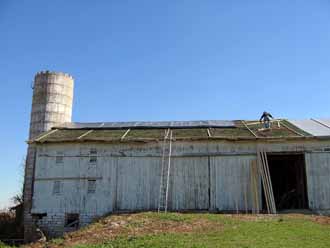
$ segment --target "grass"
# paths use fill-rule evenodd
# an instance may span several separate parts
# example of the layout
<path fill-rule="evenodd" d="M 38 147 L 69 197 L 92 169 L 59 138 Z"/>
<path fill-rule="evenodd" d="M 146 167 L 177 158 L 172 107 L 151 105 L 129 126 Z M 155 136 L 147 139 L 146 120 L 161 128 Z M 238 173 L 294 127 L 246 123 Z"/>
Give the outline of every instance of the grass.
<path fill-rule="evenodd" d="M 11 248 L 11 247 L 6 245 L 0 241 L 0 248 Z"/>
<path fill-rule="evenodd" d="M 144 213 L 119 215 L 113 215 L 100 220 L 74 233 L 66 234 L 63 239 L 56 239 L 49 242 L 46 246 L 56 248 L 64 247 L 85 248 L 104 248 L 127 247 L 156 247 L 154 248 L 169 247 L 260 247 L 264 248 L 271 247 L 295 247 L 299 248 L 310 247 L 330 247 L 330 217 L 324 217 L 298 214 L 292 215 L 279 215 L 278 217 L 263 215 L 233 215 L 211 214 L 207 213 L 203 214 L 187 214 L 173 213 L 161 214 L 148 212 Z M 41 246 L 32 245 L 27 247 L 36 248 Z"/>
<path fill-rule="evenodd" d="M 236 138 L 254 138 L 254 137 L 250 131 L 244 127 L 240 126 L 235 127 L 237 128 L 211 128 L 210 130 L 212 137 L 219 137 Z"/>

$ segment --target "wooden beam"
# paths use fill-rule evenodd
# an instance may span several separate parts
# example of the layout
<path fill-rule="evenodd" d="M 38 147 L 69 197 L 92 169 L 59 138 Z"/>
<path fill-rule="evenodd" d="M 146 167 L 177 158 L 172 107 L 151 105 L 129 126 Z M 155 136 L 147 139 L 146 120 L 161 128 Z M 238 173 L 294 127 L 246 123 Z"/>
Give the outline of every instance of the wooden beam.
<path fill-rule="evenodd" d="M 55 132 L 59 130 L 57 129 L 53 129 L 55 130 L 52 130 L 47 133 L 36 139 L 35 140 L 35 141 L 39 141 L 38 142 L 42 140 L 44 138 L 51 134 L 55 133 Z"/>
<path fill-rule="evenodd" d="M 207 131 L 208 137 L 212 137 L 210 130 L 210 128 L 207 128 Z"/>
<path fill-rule="evenodd" d="M 81 135 L 77 138 L 78 140 L 86 136 L 94 131 L 95 130 L 90 130 Z"/>
<path fill-rule="evenodd" d="M 169 128 L 165 131 L 165 135 L 164 139 L 167 139 L 169 135 L 170 131 L 170 128 Z"/>
<path fill-rule="evenodd" d="M 123 135 L 121 138 L 121 141 L 125 138 L 130 131 L 130 129 L 128 129 Z"/>
<path fill-rule="evenodd" d="M 249 128 L 245 122 L 246 121 L 241 120 L 243 121 L 241 121 L 244 126 L 250 131 L 250 133 L 254 134 L 252 135 L 255 136 L 257 138 L 259 137 Z"/>
<path fill-rule="evenodd" d="M 253 125 L 260 124 L 260 121 L 256 122 L 251 122 L 245 124 L 247 125 Z M 269 122 L 278 122 L 282 120 L 283 119 L 271 119 L 273 120 L 269 120 Z"/>

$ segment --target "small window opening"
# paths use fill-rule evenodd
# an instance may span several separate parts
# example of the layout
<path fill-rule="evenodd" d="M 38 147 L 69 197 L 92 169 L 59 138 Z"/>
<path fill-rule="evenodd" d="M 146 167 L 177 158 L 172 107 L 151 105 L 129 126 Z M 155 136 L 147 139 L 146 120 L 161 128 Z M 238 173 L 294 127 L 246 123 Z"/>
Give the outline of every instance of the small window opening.
<path fill-rule="evenodd" d="M 96 180 L 88 180 L 88 188 L 87 192 L 91 194 L 95 193 L 96 189 Z"/>
<path fill-rule="evenodd" d="M 70 214 L 66 214 L 65 225 L 65 227 L 78 228 L 79 226 L 79 214 L 75 213 L 68 213 Z"/>
<path fill-rule="evenodd" d="M 42 220 L 42 218 L 47 216 L 47 213 L 33 213 L 32 216 L 40 220 L 41 218 Z"/>
<path fill-rule="evenodd" d="M 61 181 L 54 181 L 53 188 L 53 194 L 56 195 L 60 194 L 61 192 Z"/>
<path fill-rule="evenodd" d="M 64 159 L 64 155 L 63 152 L 57 152 L 56 155 L 56 164 L 63 164 Z"/>
<path fill-rule="evenodd" d="M 97 150 L 96 148 L 92 148 L 90 149 L 90 153 L 89 162 L 92 163 L 96 163 L 97 161 Z"/>

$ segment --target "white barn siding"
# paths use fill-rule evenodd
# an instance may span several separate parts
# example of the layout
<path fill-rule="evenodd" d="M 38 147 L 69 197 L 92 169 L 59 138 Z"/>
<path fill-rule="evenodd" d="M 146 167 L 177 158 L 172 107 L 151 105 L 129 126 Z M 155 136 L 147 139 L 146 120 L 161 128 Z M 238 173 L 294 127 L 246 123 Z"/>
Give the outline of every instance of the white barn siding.
<path fill-rule="evenodd" d="M 48 156 L 39 156 L 37 160 L 34 188 L 33 203 L 32 213 L 41 213 L 46 212 L 51 213 L 56 212 L 77 213 L 75 212 L 97 215 L 103 214 L 112 210 L 111 190 L 109 186 L 109 166 L 107 166 L 108 159 L 102 156 L 98 157 L 98 162 L 93 164 L 89 163 L 89 158 L 79 146 L 71 146 L 70 149 L 66 149 L 62 146 L 53 146 L 41 149 L 38 154 L 45 154 Z M 96 192 L 91 194 L 87 193 L 88 179 L 96 180 Z M 61 181 L 61 193 L 57 195 L 53 195 L 53 185 L 55 181 Z M 56 151 L 64 151 L 64 156 L 63 163 L 59 164 L 56 163 Z"/>
<path fill-rule="evenodd" d="M 308 191 L 309 207 L 312 209 L 321 210 L 325 210 L 330 209 L 330 153 L 324 153 L 316 152 L 314 153 L 306 153 L 305 157 L 306 163 L 307 187 Z"/>
<path fill-rule="evenodd" d="M 211 189 L 211 209 L 219 211 L 230 210 L 252 210 L 252 205 L 251 180 L 251 161 L 257 158 L 254 156 L 215 156 L 210 158 Z"/>
<path fill-rule="evenodd" d="M 169 196 L 169 210 L 209 210 L 209 176 L 208 157 L 188 157 L 178 158 L 178 157 L 172 159 L 170 175 Z"/>
<path fill-rule="evenodd" d="M 157 209 L 158 205 L 159 185 L 161 162 L 159 158 L 144 157 L 146 158 L 131 157 L 133 158 L 117 158 L 116 169 L 117 184 L 116 189 L 115 210 L 128 210 L 132 211 L 141 210 L 152 210 Z"/>
<path fill-rule="evenodd" d="M 36 164 L 32 213 L 47 213 L 47 217 L 43 217 L 39 222 L 41 226 L 49 228 L 51 233 L 62 233 L 66 213 L 79 213 L 81 225 L 87 224 L 94 218 L 111 212 L 122 211 L 156 210 L 158 206 L 162 154 L 161 142 L 152 143 L 119 143 L 115 144 L 95 143 L 84 143 L 42 144 L 38 145 Z M 193 141 L 189 142 L 173 142 L 168 210 L 187 210 L 236 211 L 252 210 L 250 173 L 250 162 L 256 158 L 256 144 L 244 142 L 208 141 Z M 261 145 L 269 152 L 299 152 L 306 153 L 306 169 L 309 204 L 310 208 L 317 210 L 330 208 L 330 153 L 316 151 L 330 146 L 330 141 L 267 143 Z M 54 180 L 60 180 L 63 186 L 62 193 L 58 195 L 52 195 Z M 96 192 L 92 194 L 87 193 L 88 179 L 96 179 Z M 89 160 L 89 153 L 91 148 L 97 148 L 97 162 L 93 164 Z M 63 164 L 56 164 L 56 155 L 57 151 L 64 152 Z M 260 200 L 261 204 L 261 190 L 259 190 Z"/>

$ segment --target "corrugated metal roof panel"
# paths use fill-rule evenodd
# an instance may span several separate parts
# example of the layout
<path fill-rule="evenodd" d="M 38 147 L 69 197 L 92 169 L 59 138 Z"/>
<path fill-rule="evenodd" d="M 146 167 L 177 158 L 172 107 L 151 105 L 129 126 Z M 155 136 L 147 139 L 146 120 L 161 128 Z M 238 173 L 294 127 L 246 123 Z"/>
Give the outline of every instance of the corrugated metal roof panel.
<path fill-rule="evenodd" d="M 315 120 L 327 127 L 330 127 L 330 119 L 313 119 Z"/>
<path fill-rule="evenodd" d="M 101 123 L 103 122 L 89 123 L 81 123 L 77 122 L 67 123 L 55 127 L 57 128 L 68 129 L 83 129 L 106 128 L 110 129 L 123 128 L 170 128 L 168 127 L 175 128 L 185 128 L 208 127 L 235 127 L 234 121 L 212 120 L 206 120 L 204 121 L 171 121 L 149 122 L 109 122 Z"/>
<path fill-rule="evenodd" d="M 304 120 L 289 120 L 289 122 L 306 132 L 309 133 L 314 136 L 330 136 L 330 128 L 323 125 L 319 122 L 316 120 L 311 119 L 308 119 Z"/>

